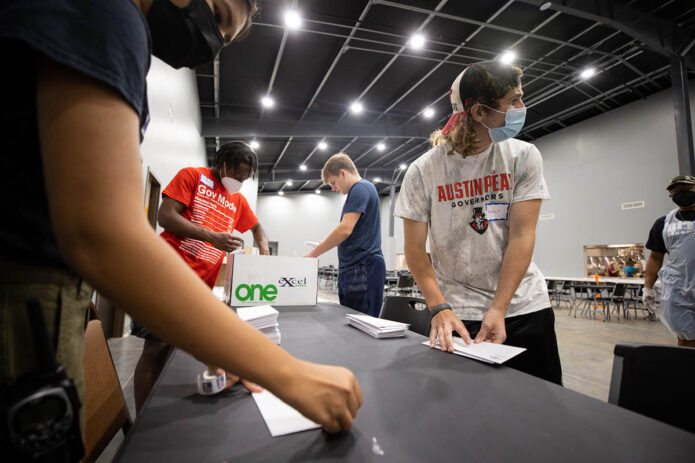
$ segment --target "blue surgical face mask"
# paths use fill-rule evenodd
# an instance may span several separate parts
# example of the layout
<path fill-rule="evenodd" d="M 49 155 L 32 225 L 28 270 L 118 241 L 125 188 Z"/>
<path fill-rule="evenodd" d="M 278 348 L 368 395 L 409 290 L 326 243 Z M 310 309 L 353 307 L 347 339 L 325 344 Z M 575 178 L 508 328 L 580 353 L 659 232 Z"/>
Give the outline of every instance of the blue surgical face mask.
<path fill-rule="evenodd" d="M 493 143 L 497 143 L 514 137 L 519 133 L 525 122 L 526 107 L 510 109 L 505 112 L 483 105 L 487 108 L 497 112 L 505 114 L 505 125 L 498 128 L 490 128 L 483 124 L 488 130 L 488 131 Z"/>

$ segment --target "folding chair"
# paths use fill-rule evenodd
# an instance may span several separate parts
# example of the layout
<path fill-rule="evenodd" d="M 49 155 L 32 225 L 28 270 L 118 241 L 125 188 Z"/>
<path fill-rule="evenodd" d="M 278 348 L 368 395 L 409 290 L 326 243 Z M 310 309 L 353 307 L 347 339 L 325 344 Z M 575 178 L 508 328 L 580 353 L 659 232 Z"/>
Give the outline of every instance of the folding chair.
<path fill-rule="evenodd" d="M 614 360 L 608 402 L 695 433 L 695 371 L 692 367 L 695 362 L 695 348 L 631 343 L 629 344 L 617 344 L 614 349 Z"/>
<path fill-rule="evenodd" d="M 385 296 L 379 318 L 391 320 L 410 324 L 410 330 L 424 336 L 429 336 L 430 330 L 430 313 L 427 307 L 424 299 L 406 296 Z"/>
<path fill-rule="evenodd" d="M 83 363 L 85 378 L 85 392 L 84 405 L 86 414 L 85 439 L 85 457 L 82 461 L 86 463 L 94 462 L 120 429 L 126 435 L 132 423 L 108 346 L 99 320 L 92 320 L 88 324 L 85 334 L 85 352 Z"/>
<path fill-rule="evenodd" d="M 618 317 L 618 321 L 620 321 L 620 310 L 622 306 L 623 312 L 625 309 L 625 297 L 626 285 L 621 283 L 616 283 L 612 291 L 610 296 L 604 300 L 607 306 L 608 313 L 611 314 L 611 305 L 613 305 L 613 309 L 616 313 Z"/>
<path fill-rule="evenodd" d="M 398 281 L 396 285 L 396 290 L 398 294 L 409 294 L 413 292 L 414 280 L 413 276 L 409 274 L 399 274 Z"/>

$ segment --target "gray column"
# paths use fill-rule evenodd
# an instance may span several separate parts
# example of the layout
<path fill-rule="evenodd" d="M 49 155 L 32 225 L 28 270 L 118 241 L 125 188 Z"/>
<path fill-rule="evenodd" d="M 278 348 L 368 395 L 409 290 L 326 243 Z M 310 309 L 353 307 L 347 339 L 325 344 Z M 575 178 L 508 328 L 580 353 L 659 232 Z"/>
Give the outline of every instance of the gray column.
<path fill-rule="evenodd" d="M 679 171 L 679 175 L 690 175 L 695 176 L 695 153 L 693 143 L 692 118 L 690 107 L 688 83 L 688 75 L 686 63 L 684 58 L 676 55 L 671 58 L 671 75 L 672 83 L 677 149 L 678 153 Z"/>

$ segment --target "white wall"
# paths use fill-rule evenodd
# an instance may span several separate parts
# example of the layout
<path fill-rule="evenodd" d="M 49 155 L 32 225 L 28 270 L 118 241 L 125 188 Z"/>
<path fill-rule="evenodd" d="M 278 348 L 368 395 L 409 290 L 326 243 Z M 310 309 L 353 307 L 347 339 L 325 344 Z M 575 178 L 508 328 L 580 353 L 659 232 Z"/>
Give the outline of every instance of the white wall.
<path fill-rule="evenodd" d="M 285 256 L 301 256 L 313 249 L 303 241 L 310 241 L 319 242 L 325 239 L 328 235 L 340 222 L 340 215 L 347 195 L 331 192 L 323 192 L 319 195 L 314 193 L 300 194 L 292 194 L 283 196 L 273 195 L 259 195 L 258 200 L 258 210 L 257 214 L 262 225 L 268 234 L 269 240 L 278 242 L 278 255 Z M 333 248 L 319 258 L 319 266 L 331 265 L 338 266 L 337 248 Z"/>
<path fill-rule="evenodd" d="M 163 190 L 180 169 L 187 167 L 204 167 L 208 165 L 204 139 L 201 135 L 201 117 L 195 72 L 186 68 L 176 70 L 152 56 L 152 64 L 147 77 L 150 120 L 141 149 L 144 179 L 148 166 L 161 184 Z M 258 182 L 257 178 L 247 180 L 242 186 L 241 192 L 256 211 Z M 252 233 L 248 232 L 243 235 L 248 247 L 252 244 Z"/>
<path fill-rule="evenodd" d="M 534 259 L 545 275 L 576 277 L 584 276 L 583 245 L 634 243 L 646 243 L 651 226 L 656 219 L 675 207 L 666 194 L 665 188 L 669 180 L 678 174 L 678 161 L 675 137 L 675 123 L 670 89 L 659 93 L 541 138 L 535 142 L 543 157 L 545 174 L 551 198 L 542 205 L 541 214 L 554 214 L 554 220 L 540 221 L 537 228 L 537 238 Z M 645 208 L 621 210 L 621 202 L 645 201 Z M 691 105 L 695 105 L 695 86 L 691 86 Z"/>

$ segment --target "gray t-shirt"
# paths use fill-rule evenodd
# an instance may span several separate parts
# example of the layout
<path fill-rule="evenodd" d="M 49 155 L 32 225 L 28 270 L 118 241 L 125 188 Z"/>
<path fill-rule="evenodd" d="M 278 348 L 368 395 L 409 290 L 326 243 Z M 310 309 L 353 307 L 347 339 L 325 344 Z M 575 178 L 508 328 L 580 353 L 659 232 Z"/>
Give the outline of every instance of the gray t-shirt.
<path fill-rule="evenodd" d="M 435 276 L 442 291 L 460 319 L 481 320 L 491 303 L 496 291 L 504 253 L 507 245 L 509 228 L 509 213 L 512 203 L 535 199 L 550 199 L 543 175 L 542 157 L 534 145 L 514 139 L 496 143 L 478 156 L 463 157 L 459 154 L 447 155 L 451 147 L 447 144 L 435 146 L 411 164 L 404 178 L 394 216 L 429 223 L 429 242 Z M 532 261 L 507 310 L 507 317 L 530 313 L 550 307 L 544 276 Z"/>

